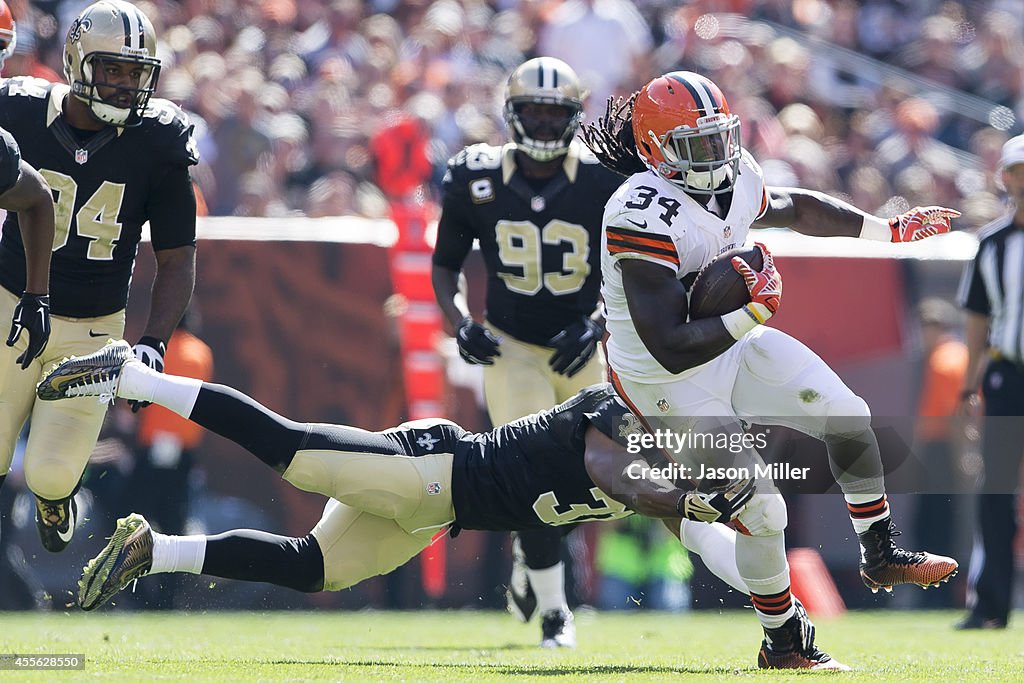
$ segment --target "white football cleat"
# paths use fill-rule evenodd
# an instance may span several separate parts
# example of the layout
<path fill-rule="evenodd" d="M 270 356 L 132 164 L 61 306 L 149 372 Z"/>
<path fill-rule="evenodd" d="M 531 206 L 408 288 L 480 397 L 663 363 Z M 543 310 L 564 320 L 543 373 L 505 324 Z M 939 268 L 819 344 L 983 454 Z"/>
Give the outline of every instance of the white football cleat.
<path fill-rule="evenodd" d="M 76 397 L 89 396 L 99 397 L 101 403 L 112 403 L 115 396 L 122 369 L 125 363 L 135 359 L 135 355 L 130 345 L 125 340 L 111 341 L 98 351 L 84 356 L 65 359 L 52 368 L 37 385 L 36 395 L 42 400 L 50 401 Z"/>

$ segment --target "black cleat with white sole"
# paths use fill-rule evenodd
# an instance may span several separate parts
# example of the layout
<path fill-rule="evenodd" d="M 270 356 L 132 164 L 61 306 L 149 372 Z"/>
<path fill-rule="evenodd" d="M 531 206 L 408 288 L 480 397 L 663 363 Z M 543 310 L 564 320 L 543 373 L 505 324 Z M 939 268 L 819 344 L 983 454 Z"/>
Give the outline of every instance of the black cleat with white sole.
<path fill-rule="evenodd" d="M 70 543 L 73 537 L 77 520 L 77 504 L 73 496 L 61 501 L 47 501 L 36 498 L 35 520 L 41 543 L 46 550 L 52 553 L 58 553 L 64 550 Z"/>

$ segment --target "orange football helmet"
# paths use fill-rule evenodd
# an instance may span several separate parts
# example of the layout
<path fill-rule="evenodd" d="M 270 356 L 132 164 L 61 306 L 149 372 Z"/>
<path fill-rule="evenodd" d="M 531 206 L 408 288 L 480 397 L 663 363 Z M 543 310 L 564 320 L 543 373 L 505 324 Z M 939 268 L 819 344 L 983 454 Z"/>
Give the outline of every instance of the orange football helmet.
<path fill-rule="evenodd" d="M 0 0 L 0 71 L 2 71 L 5 62 L 14 52 L 16 41 L 16 24 L 10 9 L 4 0 Z"/>
<path fill-rule="evenodd" d="M 725 97 L 716 84 L 706 77 L 692 72 L 675 71 L 656 78 L 644 86 L 637 96 L 632 115 L 633 130 L 639 154 L 651 170 L 690 193 L 699 194 L 717 194 L 731 191 L 731 180 L 736 177 L 741 153 L 739 118 L 731 113 Z"/>

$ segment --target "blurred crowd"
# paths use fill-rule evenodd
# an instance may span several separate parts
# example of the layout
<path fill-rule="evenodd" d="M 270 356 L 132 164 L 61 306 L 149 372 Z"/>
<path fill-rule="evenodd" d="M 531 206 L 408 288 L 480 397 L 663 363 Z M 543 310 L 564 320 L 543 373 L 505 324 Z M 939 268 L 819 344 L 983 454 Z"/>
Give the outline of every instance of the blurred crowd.
<path fill-rule="evenodd" d="M 561 57 L 576 69 L 591 92 L 587 118 L 601 116 L 608 95 L 628 94 L 659 73 L 676 69 L 698 70 L 719 83 L 742 122 L 743 143 L 763 165 L 769 184 L 803 186 L 844 196 L 865 209 L 888 215 L 917 204 L 943 204 L 964 210 L 966 227 L 977 227 L 1002 212 L 995 175 L 1001 143 L 1024 130 L 1024 3 L 1014 0 L 690 0 L 180 0 L 138 1 L 157 29 L 163 63 L 159 94 L 187 108 L 196 122 L 203 161 L 195 176 L 211 214 L 253 216 L 385 215 L 390 199 L 429 201 L 446 159 L 467 143 L 505 141 L 500 88 L 510 70 L 527 58 L 543 54 Z M 13 0 L 11 5 L 19 26 L 18 52 L 4 75 L 30 74 L 59 80 L 63 33 L 86 0 Z M 375 138 L 401 121 L 421 128 L 431 169 L 414 197 L 415 183 L 390 187 L 381 172 Z"/>

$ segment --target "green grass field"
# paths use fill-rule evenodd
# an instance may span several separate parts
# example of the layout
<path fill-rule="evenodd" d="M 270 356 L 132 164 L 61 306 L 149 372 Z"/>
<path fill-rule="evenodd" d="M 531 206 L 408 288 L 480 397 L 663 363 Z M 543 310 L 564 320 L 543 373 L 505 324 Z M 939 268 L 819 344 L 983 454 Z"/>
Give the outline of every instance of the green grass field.
<path fill-rule="evenodd" d="M 747 678 L 786 680 L 809 675 L 842 676 L 845 680 L 904 681 L 1021 681 L 1024 677 L 1024 634 L 1019 626 L 1002 632 L 958 633 L 950 629 L 956 613 L 873 612 L 849 614 L 842 619 L 818 624 L 818 643 L 833 656 L 857 669 L 853 674 L 758 672 L 755 661 L 760 634 L 752 613 L 739 611 L 722 614 L 651 615 L 582 614 L 578 619 L 580 646 L 576 651 L 543 651 L 536 647 L 538 625 L 520 625 L 505 614 L 472 612 L 392 612 L 155 614 L 124 613 L 0 614 L 0 653 L 85 653 L 85 671 L 0 674 L 0 680 L 188 680 L 192 681 L 307 680 L 408 681 L 586 680 L 709 680 Z"/>

